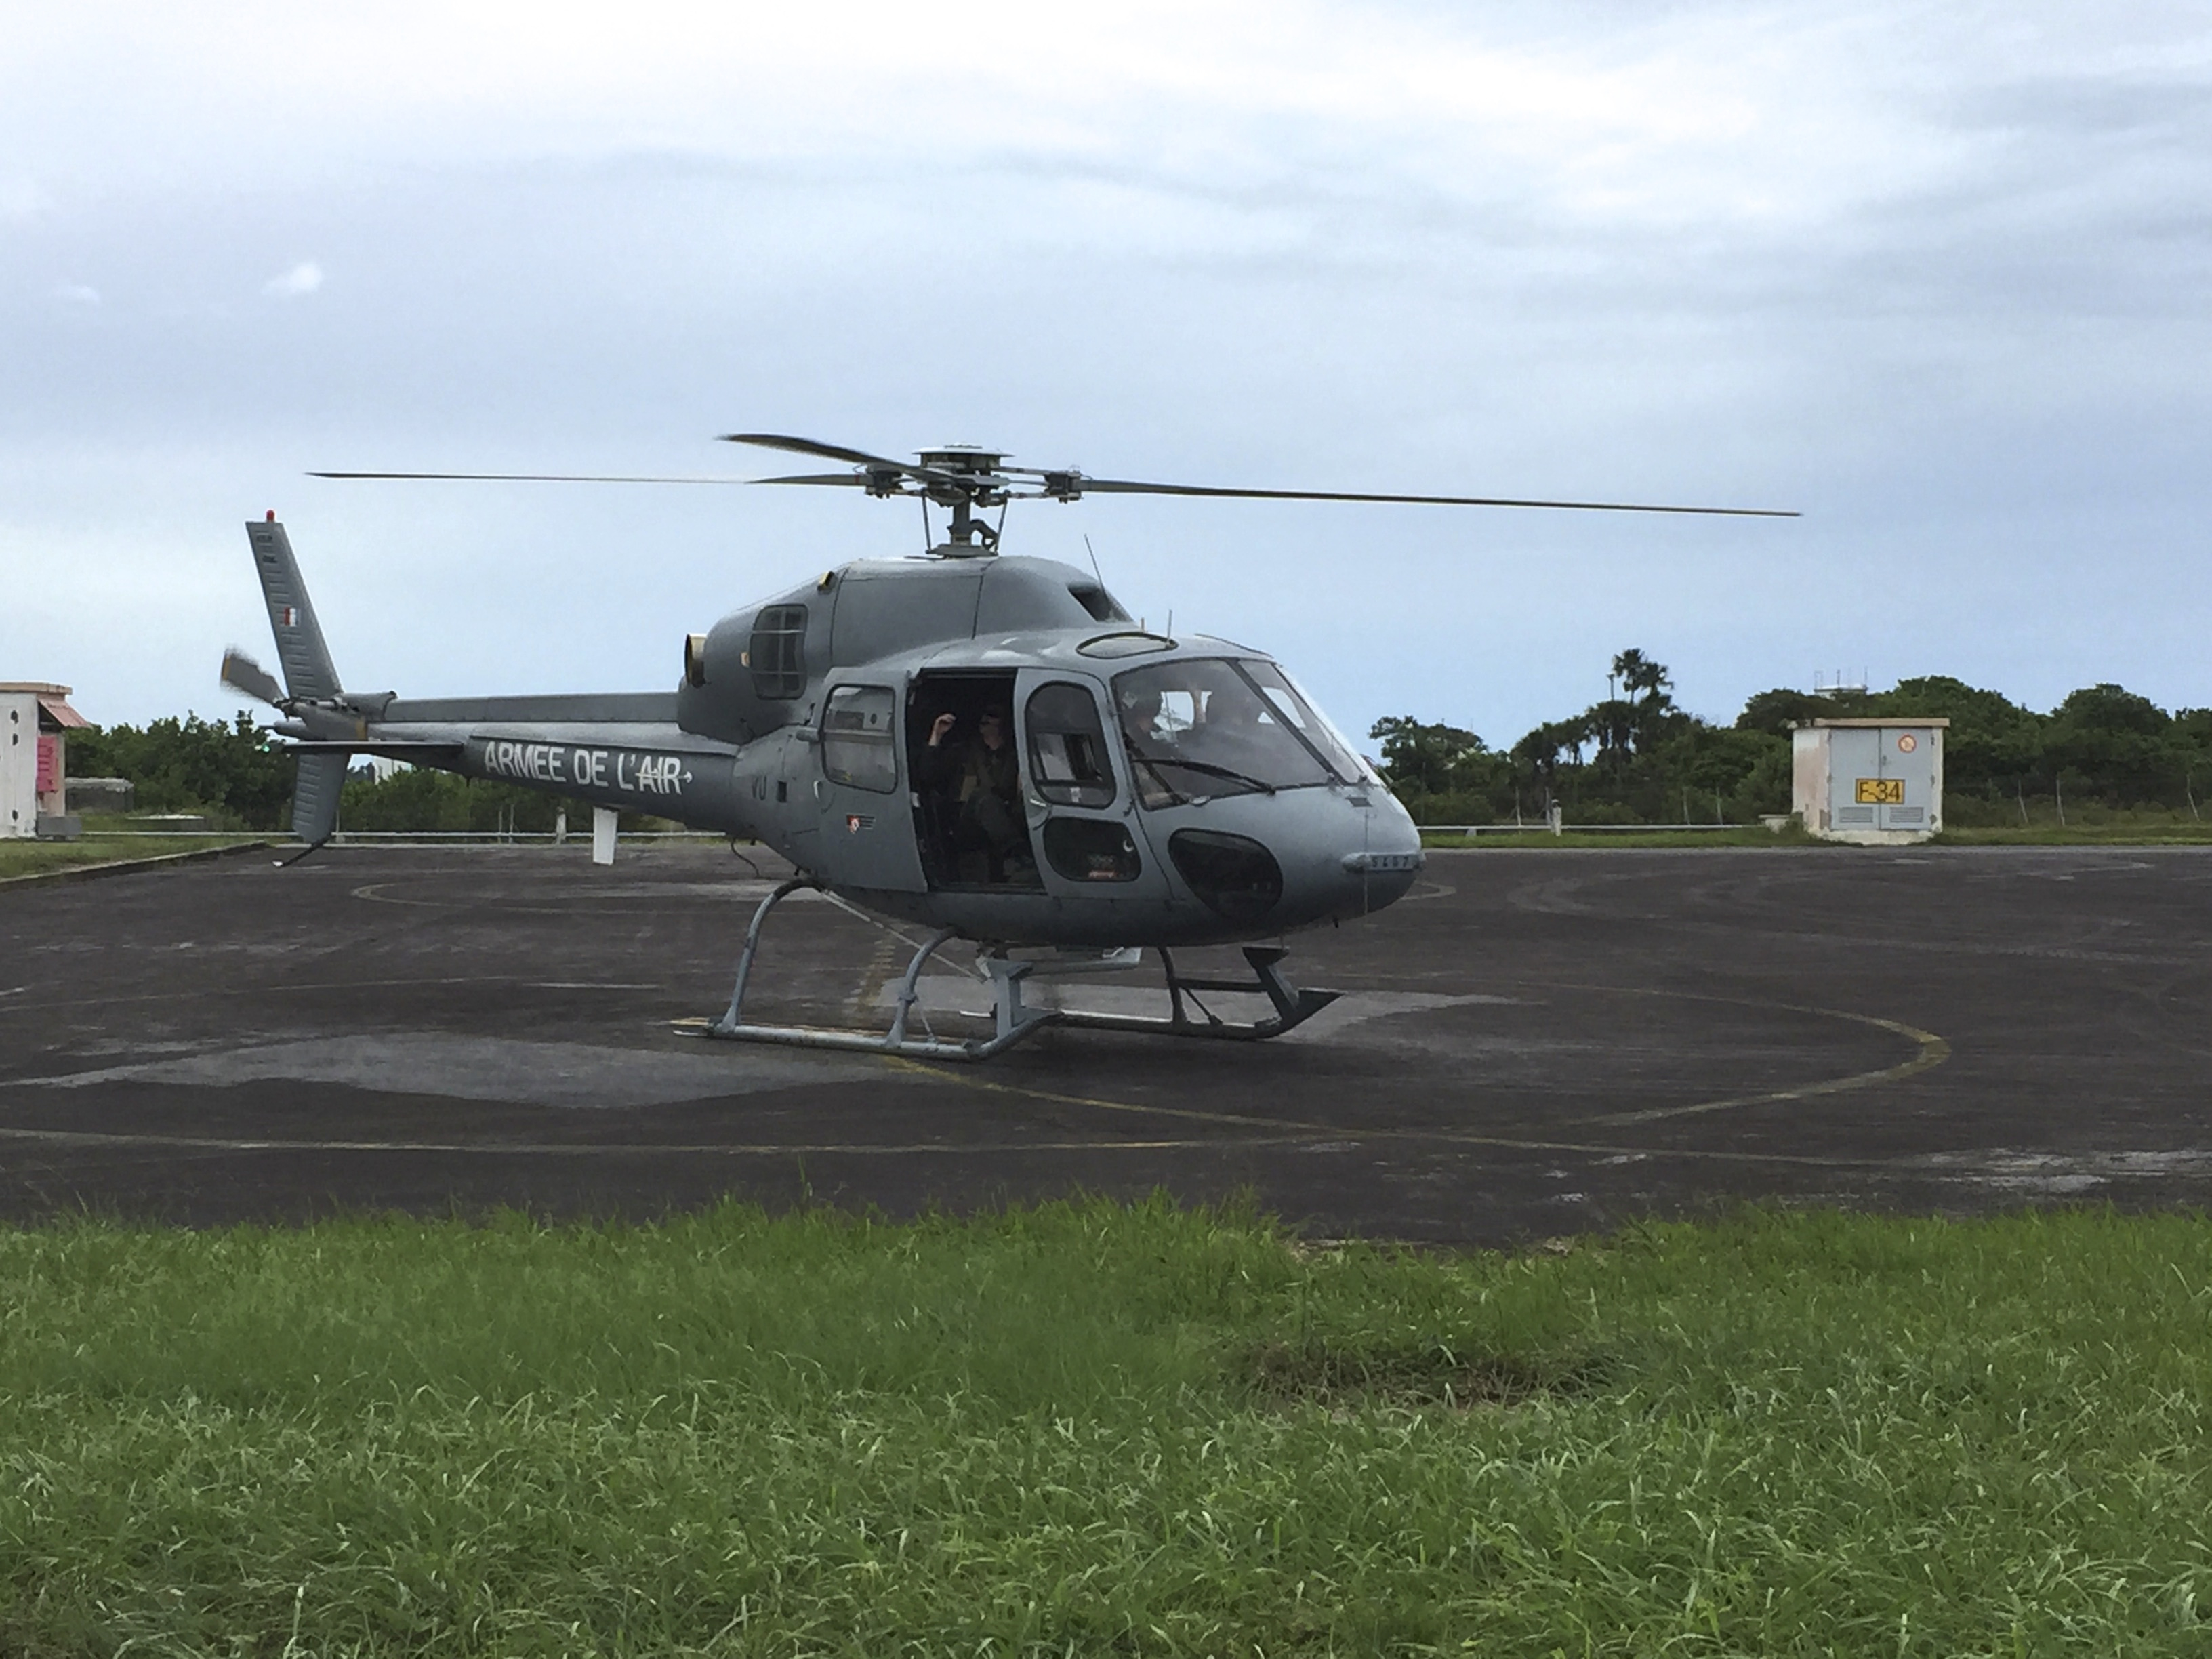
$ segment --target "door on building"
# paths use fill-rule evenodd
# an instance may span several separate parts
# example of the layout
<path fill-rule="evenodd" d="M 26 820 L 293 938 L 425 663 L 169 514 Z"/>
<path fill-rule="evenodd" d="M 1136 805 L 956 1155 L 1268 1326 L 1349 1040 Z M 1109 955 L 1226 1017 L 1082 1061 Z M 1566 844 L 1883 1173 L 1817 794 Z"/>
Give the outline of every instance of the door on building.
<path fill-rule="evenodd" d="M 1875 827 L 1883 830 L 1920 831 L 1929 828 L 1934 793 L 1934 742 L 1931 732 L 1886 727 L 1879 731 L 1879 772 L 1882 785 Z"/>
<path fill-rule="evenodd" d="M 1877 816 L 1883 791 L 1881 768 L 1881 731 L 1875 727 L 1837 726 L 1829 729 L 1829 824 L 1838 830 L 1871 830 L 1878 827 Z"/>

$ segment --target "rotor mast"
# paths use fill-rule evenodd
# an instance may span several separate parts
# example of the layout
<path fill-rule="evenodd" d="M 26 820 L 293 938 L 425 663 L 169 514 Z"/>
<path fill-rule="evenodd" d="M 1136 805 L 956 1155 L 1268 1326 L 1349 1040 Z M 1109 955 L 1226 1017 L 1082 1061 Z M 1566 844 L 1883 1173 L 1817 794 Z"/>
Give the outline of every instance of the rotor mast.
<path fill-rule="evenodd" d="M 999 474 L 1005 456 L 969 446 L 951 445 L 918 453 L 923 496 L 951 510 L 946 541 L 930 550 L 934 556 L 958 558 L 996 556 L 1000 537 L 998 528 L 975 516 L 975 509 L 1003 508 L 1011 498 L 1007 479 Z"/>

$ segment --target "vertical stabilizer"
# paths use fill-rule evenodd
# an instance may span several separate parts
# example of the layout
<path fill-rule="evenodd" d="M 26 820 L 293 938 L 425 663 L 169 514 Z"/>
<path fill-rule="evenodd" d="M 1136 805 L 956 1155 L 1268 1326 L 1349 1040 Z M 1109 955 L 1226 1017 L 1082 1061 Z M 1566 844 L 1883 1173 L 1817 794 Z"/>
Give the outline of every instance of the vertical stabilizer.
<path fill-rule="evenodd" d="M 327 840 L 336 827 L 341 793 L 349 757 L 340 752 L 320 751 L 297 756 L 292 823 L 294 836 L 311 848 Z"/>
<path fill-rule="evenodd" d="M 283 526 L 271 514 L 265 521 L 249 521 L 246 526 L 288 690 L 292 698 L 325 702 L 341 696 L 340 683 Z M 305 799 L 307 757 L 301 758 L 302 802 Z"/>

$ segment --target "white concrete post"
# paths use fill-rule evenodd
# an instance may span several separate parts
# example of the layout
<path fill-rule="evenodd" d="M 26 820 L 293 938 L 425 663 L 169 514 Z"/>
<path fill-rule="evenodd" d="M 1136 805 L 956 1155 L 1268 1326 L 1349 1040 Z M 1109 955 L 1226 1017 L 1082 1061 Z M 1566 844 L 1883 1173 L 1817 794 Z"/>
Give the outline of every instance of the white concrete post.
<path fill-rule="evenodd" d="M 0 837 L 28 839 L 35 835 L 38 802 L 35 788 L 39 704 L 32 693 L 0 692 Z"/>
<path fill-rule="evenodd" d="M 593 840 L 592 860 L 596 865 L 611 866 L 615 860 L 619 813 L 616 810 L 595 806 L 593 812 Z"/>

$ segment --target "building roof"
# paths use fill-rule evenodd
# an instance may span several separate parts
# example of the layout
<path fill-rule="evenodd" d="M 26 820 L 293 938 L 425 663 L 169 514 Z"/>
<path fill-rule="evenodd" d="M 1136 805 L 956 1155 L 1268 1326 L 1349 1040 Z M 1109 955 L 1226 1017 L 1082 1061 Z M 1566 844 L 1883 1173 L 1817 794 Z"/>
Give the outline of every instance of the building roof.
<path fill-rule="evenodd" d="M 89 727 L 93 724 L 72 708 L 66 700 L 71 690 L 70 686 L 47 683 L 17 682 L 0 684 L 0 692 L 30 693 L 36 697 L 43 717 L 42 729 L 64 731 Z"/>
<path fill-rule="evenodd" d="M 1863 717 L 1806 720 L 1791 723 L 1796 729 L 1839 728 L 1925 727 L 1947 728 L 1950 722 L 1947 717 Z"/>

